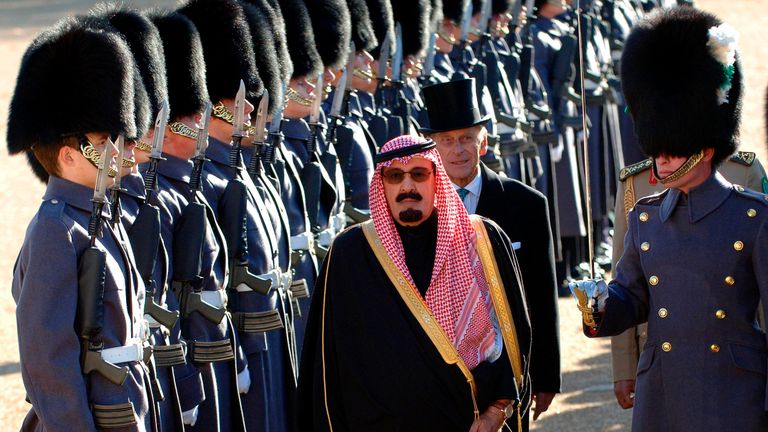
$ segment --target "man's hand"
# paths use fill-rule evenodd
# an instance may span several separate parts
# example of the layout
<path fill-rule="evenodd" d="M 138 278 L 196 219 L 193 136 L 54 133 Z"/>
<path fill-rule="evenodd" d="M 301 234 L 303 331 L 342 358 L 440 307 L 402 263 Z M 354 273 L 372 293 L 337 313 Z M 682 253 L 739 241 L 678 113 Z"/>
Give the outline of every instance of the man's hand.
<path fill-rule="evenodd" d="M 532 409 L 534 413 L 533 417 L 533 421 L 536 421 L 543 412 L 547 411 L 556 394 L 557 393 L 543 392 L 535 392 L 533 395 L 533 399 L 534 405 Z"/>
<path fill-rule="evenodd" d="M 619 405 L 624 409 L 631 409 L 634 405 L 635 383 L 634 378 L 629 380 L 621 380 L 614 382 L 614 391 L 616 399 Z"/>
<path fill-rule="evenodd" d="M 503 412 L 497 408 L 490 406 L 485 412 L 481 414 L 479 418 L 473 422 L 469 431 L 470 432 L 498 432 L 503 426 L 505 420 Z"/>

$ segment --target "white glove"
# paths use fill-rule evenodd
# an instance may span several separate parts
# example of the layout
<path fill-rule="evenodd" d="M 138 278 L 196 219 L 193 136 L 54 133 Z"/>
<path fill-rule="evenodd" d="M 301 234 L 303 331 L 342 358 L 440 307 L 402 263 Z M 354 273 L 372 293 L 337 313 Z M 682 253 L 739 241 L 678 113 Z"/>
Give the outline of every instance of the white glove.
<path fill-rule="evenodd" d="M 238 374 L 237 378 L 237 382 L 238 390 L 240 394 L 244 394 L 248 393 L 251 383 L 248 367 L 246 366 L 244 370 Z"/>
<path fill-rule="evenodd" d="M 194 426 L 197 420 L 199 411 L 199 406 L 196 406 L 190 410 L 182 412 L 182 420 L 185 425 Z"/>
<path fill-rule="evenodd" d="M 563 152 L 564 150 L 564 146 L 563 142 L 560 138 L 557 145 L 553 147 L 550 147 L 550 156 L 553 162 L 556 163 L 560 162 L 562 159 Z"/>
<path fill-rule="evenodd" d="M 585 324 L 593 328 L 597 327 L 594 317 L 594 305 L 597 304 L 597 312 L 602 313 L 605 308 L 605 303 L 609 295 L 608 287 L 604 280 L 600 279 L 584 279 L 586 280 L 577 281 L 569 283 L 569 287 L 573 295 L 577 302 L 579 310 L 582 312 L 582 317 Z"/>

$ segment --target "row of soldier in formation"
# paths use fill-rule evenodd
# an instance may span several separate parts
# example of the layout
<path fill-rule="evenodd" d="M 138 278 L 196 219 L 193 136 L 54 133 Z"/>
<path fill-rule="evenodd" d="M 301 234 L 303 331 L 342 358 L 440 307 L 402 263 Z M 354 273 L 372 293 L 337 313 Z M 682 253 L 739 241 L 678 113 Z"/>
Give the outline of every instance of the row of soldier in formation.
<path fill-rule="evenodd" d="M 460 106 L 433 104 L 427 117 L 422 86 L 472 77 L 482 116 L 491 116 L 485 165 L 538 189 L 547 196 L 560 280 L 575 276 L 571 268 L 585 257 L 585 184 L 578 141 L 582 137 L 575 16 L 563 1 L 522 1 L 286 0 L 191 0 L 175 10 L 138 10 L 101 4 L 86 15 L 66 18 L 38 36 L 24 55 L 10 109 L 7 140 L 10 153 L 25 153 L 35 173 L 48 184 L 42 206 L 30 225 L 14 271 L 13 294 L 16 301 L 22 374 L 32 409 L 25 420 L 23 430 L 126 428 L 130 430 L 290 430 L 297 411 L 294 401 L 304 330 L 319 261 L 343 227 L 369 219 L 368 193 L 376 150 L 392 137 L 450 125 L 429 124 L 453 118 Z M 652 2 L 620 1 L 582 2 L 585 85 L 593 212 L 598 232 L 607 234 L 618 166 L 633 160 L 631 125 L 625 113 L 615 74 L 624 36 Z M 535 318 L 557 323 L 556 310 Z M 553 392 L 559 391 L 559 361 L 550 367 L 558 377 Z"/>

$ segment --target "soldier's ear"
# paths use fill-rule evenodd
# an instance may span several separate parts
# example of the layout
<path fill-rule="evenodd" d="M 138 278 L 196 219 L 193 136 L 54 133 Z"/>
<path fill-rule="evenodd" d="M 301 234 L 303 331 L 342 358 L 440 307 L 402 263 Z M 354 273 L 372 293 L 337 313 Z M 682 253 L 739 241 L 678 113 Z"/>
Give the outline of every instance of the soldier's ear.
<path fill-rule="evenodd" d="M 704 148 L 704 153 L 703 160 L 706 161 L 712 161 L 713 157 L 714 157 L 715 151 L 713 148 L 706 148 L 705 150 Z"/>

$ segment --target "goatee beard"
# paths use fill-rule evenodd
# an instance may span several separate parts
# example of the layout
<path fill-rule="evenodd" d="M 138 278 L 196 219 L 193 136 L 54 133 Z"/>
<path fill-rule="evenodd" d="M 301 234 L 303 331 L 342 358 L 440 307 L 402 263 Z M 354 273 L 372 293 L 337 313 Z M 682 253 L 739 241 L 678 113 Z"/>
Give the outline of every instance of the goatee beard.
<path fill-rule="evenodd" d="M 399 217 L 401 222 L 406 223 L 418 222 L 422 220 L 423 216 L 423 211 L 416 209 L 409 209 L 404 210 L 399 213 Z"/>

